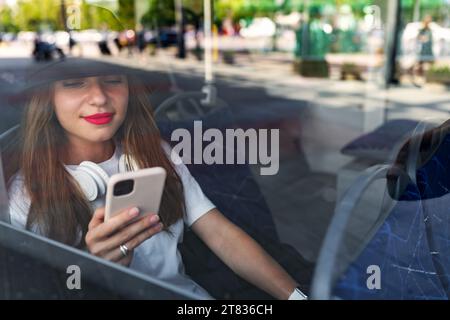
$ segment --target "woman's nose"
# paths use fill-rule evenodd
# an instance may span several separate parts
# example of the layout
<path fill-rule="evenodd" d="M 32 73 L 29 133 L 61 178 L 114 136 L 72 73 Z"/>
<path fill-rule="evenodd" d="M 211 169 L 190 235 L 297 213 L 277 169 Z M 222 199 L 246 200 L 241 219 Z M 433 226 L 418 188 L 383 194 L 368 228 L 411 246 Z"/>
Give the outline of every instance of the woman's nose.
<path fill-rule="evenodd" d="M 89 103 L 92 105 L 102 105 L 106 104 L 107 100 L 107 96 L 106 95 L 104 89 L 101 84 L 97 81 L 93 81 L 90 86 L 89 91 Z"/>

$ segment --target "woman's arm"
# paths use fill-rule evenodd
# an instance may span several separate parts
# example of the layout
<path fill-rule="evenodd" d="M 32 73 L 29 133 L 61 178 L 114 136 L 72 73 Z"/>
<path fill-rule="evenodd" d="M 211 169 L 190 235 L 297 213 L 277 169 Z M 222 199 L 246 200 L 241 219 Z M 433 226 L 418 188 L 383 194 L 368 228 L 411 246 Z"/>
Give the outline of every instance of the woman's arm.
<path fill-rule="evenodd" d="M 251 237 L 221 214 L 218 209 L 213 209 L 196 221 L 192 226 L 193 231 L 199 236 L 214 253 L 236 273 L 243 278 L 278 299 L 288 299 L 291 294 L 297 286 L 297 284 L 274 259 L 269 256 Z"/>

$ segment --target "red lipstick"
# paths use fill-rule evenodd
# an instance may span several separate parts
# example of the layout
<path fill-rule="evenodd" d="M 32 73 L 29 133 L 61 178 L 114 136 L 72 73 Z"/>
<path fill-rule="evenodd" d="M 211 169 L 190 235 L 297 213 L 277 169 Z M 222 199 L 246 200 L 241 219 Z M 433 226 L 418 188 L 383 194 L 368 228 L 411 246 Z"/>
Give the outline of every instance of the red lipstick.
<path fill-rule="evenodd" d="M 92 115 L 84 117 L 83 117 L 86 121 L 92 124 L 98 125 L 102 125 L 107 124 L 111 122 L 113 117 L 113 113 L 100 113 Z"/>

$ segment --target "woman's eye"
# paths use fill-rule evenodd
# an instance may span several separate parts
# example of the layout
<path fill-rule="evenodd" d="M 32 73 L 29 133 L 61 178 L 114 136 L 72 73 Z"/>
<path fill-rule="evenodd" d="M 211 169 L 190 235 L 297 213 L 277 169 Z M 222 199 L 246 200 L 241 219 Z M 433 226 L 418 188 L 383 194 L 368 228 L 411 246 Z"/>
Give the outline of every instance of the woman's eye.
<path fill-rule="evenodd" d="M 116 85 L 121 84 L 123 83 L 123 79 L 119 78 L 114 78 L 116 79 L 104 79 L 104 83 L 112 85 Z"/>
<path fill-rule="evenodd" d="M 81 87 L 86 83 L 83 81 L 67 81 L 62 83 L 63 87 L 68 88 L 76 88 Z"/>

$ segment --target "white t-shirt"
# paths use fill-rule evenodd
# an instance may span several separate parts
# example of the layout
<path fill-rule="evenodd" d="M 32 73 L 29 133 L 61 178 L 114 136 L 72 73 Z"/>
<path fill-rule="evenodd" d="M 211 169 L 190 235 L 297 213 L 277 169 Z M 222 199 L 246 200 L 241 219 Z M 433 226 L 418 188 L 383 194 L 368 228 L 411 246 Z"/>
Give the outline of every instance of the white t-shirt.
<path fill-rule="evenodd" d="M 199 218 L 215 207 L 211 202 L 203 193 L 201 189 L 184 164 L 174 165 L 181 179 L 183 185 L 186 210 L 186 214 L 182 221 L 181 219 L 170 227 L 171 234 L 164 232 L 160 232 L 144 242 L 134 250 L 134 255 L 131 263 L 130 268 L 171 283 L 183 289 L 194 293 L 205 298 L 212 298 L 208 293 L 185 274 L 184 267 L 178 248 L 178 243 L 182 243 L 183 237 L 184 223 L 189 227 Z M 12 179 L 9 190 L 9 208 L 11 223 L 15 226 L 21 228 L 25 228 L 30 205 L 30 200 L 23 187 L 23 177 L 19 172 Z M 98 164 L 110 176 L 119 172 L 119 160 L 122 152 L 120 147 L 116 147 L 115 153 L 110 159 Z M 91 203 L 94 209 L 105 205 L 105 196 Z M 163 143 L 163 147 L 170 160 L 170 148 L 167 144 Z M 77 165 L 68 165 L 69 168 L 76 169 Z M 37 228 L 35 232 L 40 233 Z"/>

